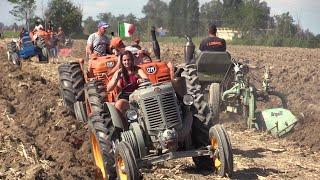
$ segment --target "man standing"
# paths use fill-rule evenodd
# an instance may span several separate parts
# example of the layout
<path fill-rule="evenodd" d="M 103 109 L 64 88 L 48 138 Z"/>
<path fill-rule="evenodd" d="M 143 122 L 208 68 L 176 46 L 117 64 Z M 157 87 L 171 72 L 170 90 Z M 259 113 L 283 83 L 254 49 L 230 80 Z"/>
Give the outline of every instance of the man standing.
<path fill-rule="evenodd" d="M 96 54 L 99 56 L 103 56 L 110 52 L 109 46 L 110 44 L 110 39 L 105 35 L 106 31 L 109 26 L 110 25 L 105 22 L 100 22 L 98 25 L 98 31 L 90 35 L 87 41 L 86 50 L 86 54 L 90 56 L 92 54 Z"/>
<path fill-rule="evenodd" d="M 226 44 L 225 40 L 216 36 L 217 29 L 215 24 L 210 24 L 209 27 L 208 31 L 209 33 L 209 37 L 206 38 L 201 41 L 199 48 L 200 51 L 226 51 Z"/>

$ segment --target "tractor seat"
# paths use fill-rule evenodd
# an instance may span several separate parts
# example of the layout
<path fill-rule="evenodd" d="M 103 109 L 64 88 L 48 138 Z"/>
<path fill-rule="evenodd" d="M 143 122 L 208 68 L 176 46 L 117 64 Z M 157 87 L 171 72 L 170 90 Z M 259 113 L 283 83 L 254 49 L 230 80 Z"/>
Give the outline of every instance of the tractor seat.
<path fill-rule="evenodd" d="M 205 52 L 201 52 L 196 61 L 197 70 L 200 82 L 201 81 L 206 81 L 221 82 L 223 79 L 228 70 L 232 64 L 231 57 L 230 53 L 226 52 L 219 52 L 203 51 Z"/>

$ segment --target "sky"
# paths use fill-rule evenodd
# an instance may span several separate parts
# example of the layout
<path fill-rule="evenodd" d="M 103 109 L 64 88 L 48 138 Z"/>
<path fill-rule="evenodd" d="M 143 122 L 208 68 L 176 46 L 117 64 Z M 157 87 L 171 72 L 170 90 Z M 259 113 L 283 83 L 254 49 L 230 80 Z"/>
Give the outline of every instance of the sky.
<path fill-rule="evenodd" d="M 281 14 L 285 12 L 289 12 L 294 18 L 296 22 L 299 22 L 303 29 L 308 29 L 312 32 L 316 34 L 320 34 L 320 0 L 263 0 L 267 2 L 269 7 L 271 7 L 271 15 L 277 15 Z M 89 16 L 96 17 L 99 13 L 106 12 L 110 12 L 115 15 L 132 13 L 138 17 L 143 17 L 142 8 L 148 1 L 148 0 L 86 0 L 69 0 L 76 4 L 80 4 L 83 9 L 84 20 Z M 16 21 L 13 16 L 8 12 L 13 6 L 6 0 L 0 0 L 0 22 L 7 24 L 11 24 Z M 36 15 L 42 17 L 42 9 L 45 9 L 47 4 L 49 0 L 36 0 L 37 2 Z M 199 0 L 200 5 L 206 2 L 208 2 L 211 0 Z M 162 0 L 167 3 L 171 0 Z"/>

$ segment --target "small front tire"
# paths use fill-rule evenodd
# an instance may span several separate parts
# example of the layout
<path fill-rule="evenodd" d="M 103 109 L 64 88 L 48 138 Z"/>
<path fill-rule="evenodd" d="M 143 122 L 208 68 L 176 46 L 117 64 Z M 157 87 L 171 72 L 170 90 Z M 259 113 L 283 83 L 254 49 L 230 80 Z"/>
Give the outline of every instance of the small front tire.
<path fill-rule="evenodd" d="M 133 151 L 130 145 L 126 142 L 122 141 L 116 146 L 115 155 L 115 160 L 116 166 L 117 176 L 119 180 L 137 180 L 141 179 L 139 171 Z"/>

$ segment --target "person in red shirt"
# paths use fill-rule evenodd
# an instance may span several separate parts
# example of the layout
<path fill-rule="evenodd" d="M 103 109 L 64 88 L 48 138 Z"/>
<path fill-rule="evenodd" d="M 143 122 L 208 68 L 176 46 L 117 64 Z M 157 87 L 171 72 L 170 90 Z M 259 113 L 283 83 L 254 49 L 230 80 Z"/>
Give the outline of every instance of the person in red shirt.
<path fill-rule="evenodd" d="M 215 24 L 210 24 L 208 29 L 209 37 L 206 38 L 201 41 L 199 48 L 200 51 L 226 51 L 226 44 L 225 40 L 216 36 L 217 28 Z"/>
<path fill-rule="evenodd" d="M 148 77 L 144 72 L 144 71 L 137 66 L 134 65 L 134 56 L 131 52 L 126 50 L 120 56 L 120 67 L 113 75 L 111 79 L 107 85 L 107 91 L 112 91 L 116 86 L 126 94 L 130 94 L 131 93 L 138 88 L 140 82 L 142 82 L 146 79 L 148 79 Z M 120 99 L 115 103 L 115 107 L 121 112 L 125 112 L 129 107 L 129 102 L 125 99 Z"/>

